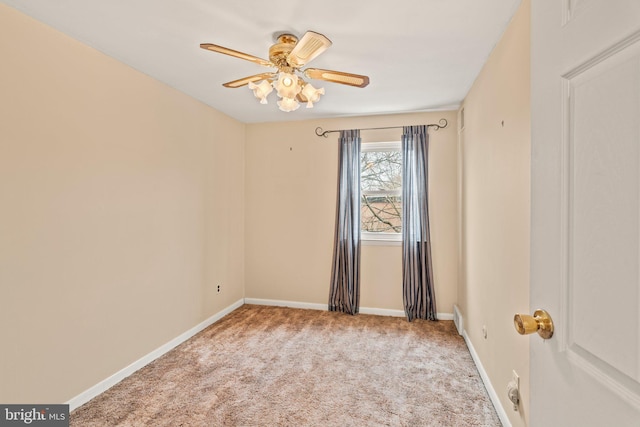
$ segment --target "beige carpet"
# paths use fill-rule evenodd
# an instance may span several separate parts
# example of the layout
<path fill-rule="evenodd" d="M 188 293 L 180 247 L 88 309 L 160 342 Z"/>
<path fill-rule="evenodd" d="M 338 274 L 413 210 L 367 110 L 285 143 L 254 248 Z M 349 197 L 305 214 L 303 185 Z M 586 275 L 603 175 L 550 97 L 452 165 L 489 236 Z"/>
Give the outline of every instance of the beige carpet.
<path fill-rule="evenodd" d="M 452 321 L 431 322 L 418 320 L 411 323 L 402 318 L 362 315 L 353 316 L 323 311 L 245 305 L 70 414 L 71 426 L 431 426 L 501 426 L 462 338 L 457 334 Z"/>

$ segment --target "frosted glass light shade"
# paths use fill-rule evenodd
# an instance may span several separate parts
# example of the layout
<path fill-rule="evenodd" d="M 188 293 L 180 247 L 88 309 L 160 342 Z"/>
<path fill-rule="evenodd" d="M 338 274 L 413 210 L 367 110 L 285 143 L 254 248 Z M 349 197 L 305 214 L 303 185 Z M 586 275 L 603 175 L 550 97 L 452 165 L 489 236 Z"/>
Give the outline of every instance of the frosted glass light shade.
<path fill-rule="evenodd" d="M 294 99 L 299 92 L 300 94 L 301 88 L 298 82 L 298 77 L 293 74 L 282 72 L 278 73 L 278 80 L 273 83 L 279 97 L 283 98 L 287 98 Z"/>
<path fill-rule="evenodd" d="M 313 108 L 313 103 L 318 101 L 320 99 L 320 95 L 326 94 L 324 88 L 315 89 L 310 83 L 306 83 L 301 93 L 307 100 L 307 108 Z"/>
<path fill-rule="evenodd" d="M 249 83 L 248 86 L 253 92 L 255 97 L 259 99 L 261 104 L 267 104 L 267 100 L 266 98 L 273 90 L 272 86 L 267 80 L 263 80 L 260 84 L 255 84 L 252 82 Z"/>
<path fill-rule="evenodd" d="M 279 107 L 279 109 L 285 112 L 295 111 L 295 110 L 299 108 L 299 103 L 293 98 L 289 98 L 285 97 L 280 100 L 277 103 Z"/>

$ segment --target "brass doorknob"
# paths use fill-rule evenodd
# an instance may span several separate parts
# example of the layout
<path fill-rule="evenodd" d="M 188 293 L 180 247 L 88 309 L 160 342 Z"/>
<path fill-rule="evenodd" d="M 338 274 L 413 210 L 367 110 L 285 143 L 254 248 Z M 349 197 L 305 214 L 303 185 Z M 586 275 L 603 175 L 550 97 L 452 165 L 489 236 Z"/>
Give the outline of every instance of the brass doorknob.
<path fill-rule="evenodd" d="M 544 339 L 548 339 L 553 336 L 554 328 L 553 322 L 549 314 L 544 310 L 539 309 L 534 312 L 533 316 L 522 314 L 516 314 L 514 317 L 514 325 L 517 332 L 522 335 L 531 334 L 536 332 Z"/>

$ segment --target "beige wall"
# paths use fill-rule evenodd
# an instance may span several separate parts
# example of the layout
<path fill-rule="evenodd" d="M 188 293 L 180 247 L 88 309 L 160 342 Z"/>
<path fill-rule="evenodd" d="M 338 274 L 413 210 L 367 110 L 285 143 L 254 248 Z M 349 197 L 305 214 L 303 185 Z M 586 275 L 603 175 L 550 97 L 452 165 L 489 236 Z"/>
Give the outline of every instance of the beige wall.
<path fill-rule="evenodd" d="M 60 402 L 67 401 L 244 296 L 243 188 L 244 126 L 206 106 L 1 4 L 0 9 L 0 219 L 0 402 Z M 219 282 L 223 287 L 219 295 L 213 287 Z"/>
<path fill-rule="evenodd" d="M 464 102 L 465 126 L 461 134 L 461 264 L 458 303 L 464 319 L 466 332 L 514 426 L 525 426 L 529 417 L 529 338 L 518 336 L 514 329 L 512 320 L 515 312 L 529 312 L 530 150 L 530 56 L 530 18 L 529 1 L 525 0 L 488 60 Z M 510 381 L 513 368 L 520 374 L 523 400 L 520 412 L 514 412 L 506 396 L 506 385 Z M 487 325 L 487 339 L 483 338 L 482 329 Z"/>
<path fill-rule="evenodd" d="M 437 304 L 439 313 L 452 313 L 457 291 L 457 159 L 456 113 L 450 111 L 276 123 L 252 124 L 246 127 L 246 223 L 246 270 L 246 297 L 327 304 L 331 268 L 335 215 L 337 168 L 337 133 L 331 134 L 327 139 L 317 137 L 313 130 L 319 126 L 328 129 L 343 129 L 435 123 L 442 117 L 449 119 L 449 127 L 432 133 L 430 155 L 430 197 L 432 237 Z M 402 310 L 401 246 L 362 246 L 361 307 Z M 362 132 L 363 143 L 399 140 L 402 130 Z"/>

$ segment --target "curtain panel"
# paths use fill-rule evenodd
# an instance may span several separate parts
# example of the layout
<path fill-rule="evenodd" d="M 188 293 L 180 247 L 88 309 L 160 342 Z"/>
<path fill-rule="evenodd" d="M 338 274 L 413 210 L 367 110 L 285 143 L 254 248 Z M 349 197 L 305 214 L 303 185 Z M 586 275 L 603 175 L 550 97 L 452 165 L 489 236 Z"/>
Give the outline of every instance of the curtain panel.
<path fill-rule="evenodd" d="M 402 253 L 403 267 L 403 299 L 405 311 L 408 320 L 419 319 L 436 320 L 436 310 L 431 253 L 428 200 L 428 163 L 429 141 L 428 128 L 425 124 L 421 126 L 407 126 L 403 128 L 402 143 L 403 167 L 403 185 L 402 204 L 403 210 L 402 227 L 403 249 Z"/>
<path fill-rule="evenodd" d="M 359 130 L 346 130 L 340 132 L 339 143 L 339 158 L 336 221 L 334 244 L 333 260 L 328 307 L 329 311 L 338 311 L 354 315 L 359 312 L 360 287 L 360 153 L 361 139 Z"/>

